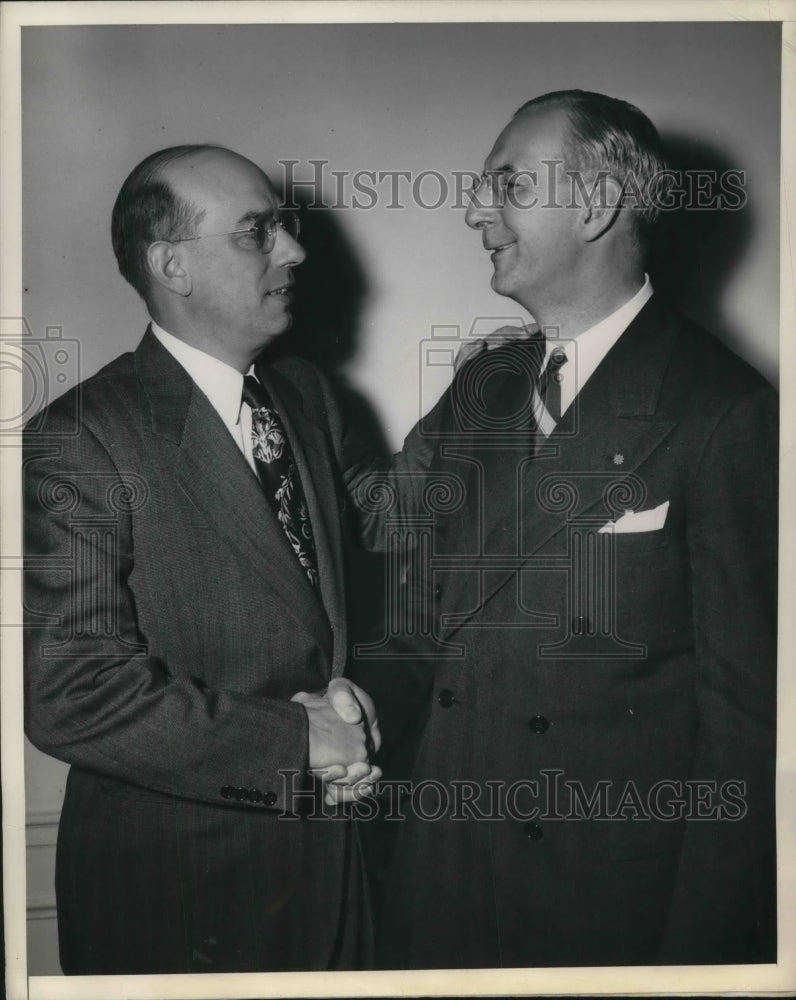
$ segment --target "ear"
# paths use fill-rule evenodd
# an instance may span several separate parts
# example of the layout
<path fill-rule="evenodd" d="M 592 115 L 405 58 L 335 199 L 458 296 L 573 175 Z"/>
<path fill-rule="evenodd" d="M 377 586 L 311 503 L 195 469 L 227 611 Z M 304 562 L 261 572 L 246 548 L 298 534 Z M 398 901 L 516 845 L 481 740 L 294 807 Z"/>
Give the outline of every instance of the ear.
<path fill-rule="evenodd" d="M 186 298 L 191 293 L 192 285 L 190 274 L 184 264 L 181 253 L 175 249 L 175 245 L 164 241 L 157 241 L 149 246 L 147 254 L 148 269 L 153 280 L 171 292 Z"/>
<path fill-rule="evenodd" d="M 608 232 L 620 217 L 621 206 L 623 194 L 622 184 L 613 177 L 609 175 L 601 178 L 599 183 L 595 185 L 588 202 L 583 208 L 579 222 L 583 239 L 587 242 L 594 242 Z"/>

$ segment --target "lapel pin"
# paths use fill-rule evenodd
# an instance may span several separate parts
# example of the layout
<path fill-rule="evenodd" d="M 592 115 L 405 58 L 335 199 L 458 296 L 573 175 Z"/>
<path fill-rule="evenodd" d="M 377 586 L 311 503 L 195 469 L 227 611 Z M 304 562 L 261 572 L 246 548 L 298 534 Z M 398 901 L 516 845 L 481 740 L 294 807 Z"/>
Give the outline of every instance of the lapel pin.
<path fill-rule="evenodd" d="M 613 464 L 617 466 L 621 466 L 624 462 L 624 455 L 620 453 L 613 454 Z"/>

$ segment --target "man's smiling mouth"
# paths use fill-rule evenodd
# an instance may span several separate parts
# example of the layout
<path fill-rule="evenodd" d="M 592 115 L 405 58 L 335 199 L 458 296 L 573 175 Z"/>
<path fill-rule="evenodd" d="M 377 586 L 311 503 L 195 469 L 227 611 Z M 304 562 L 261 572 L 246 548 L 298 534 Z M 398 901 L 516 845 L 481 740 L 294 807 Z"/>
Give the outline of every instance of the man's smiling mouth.
<path fill-rule="evenodd" d="M 512 246 L 516 245 L 516 241 L 512 241 L 492 248 L 486 248 L 491 251 L 491 255 L 493 259 L 499 254 L 507 249 Z"/>

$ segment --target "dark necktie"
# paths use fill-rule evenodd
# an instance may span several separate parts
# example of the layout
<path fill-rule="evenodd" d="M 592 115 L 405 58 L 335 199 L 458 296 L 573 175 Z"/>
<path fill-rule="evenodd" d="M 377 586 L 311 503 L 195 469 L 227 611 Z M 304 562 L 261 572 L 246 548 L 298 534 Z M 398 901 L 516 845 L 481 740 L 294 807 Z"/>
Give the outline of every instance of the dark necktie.
<path fill-rule="evenodd" d="M 314 541 L 306 501 L 292 451 L 282 422 L 265 387 L 253 375 L 245 375 L 243 385 L 242 400 L 250 406 L 252 413 L 252 439 L 254 460 L 261 486 L 306 574 L 315 587 L 318 583 L 317 565 Z"/>
<path fill-rule="evenodd" d="M 568 360 L 566 354 L 563 349 L 556 347 L 551 354 L 546 367 L 542 373 L 539 382 L 539 393 L 546 409 L 555 423 L 558 424 L 561 418 L 561 385 L 563 378 L 561 370 Z"/>

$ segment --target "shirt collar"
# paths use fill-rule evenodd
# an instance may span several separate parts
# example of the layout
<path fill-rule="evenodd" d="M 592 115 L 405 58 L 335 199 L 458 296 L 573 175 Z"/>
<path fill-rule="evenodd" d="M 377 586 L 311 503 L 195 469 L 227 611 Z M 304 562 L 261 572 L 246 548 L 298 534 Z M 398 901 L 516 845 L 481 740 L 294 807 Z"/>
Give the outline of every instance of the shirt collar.
<path fill-rule="evenodd" d="M 562 388 L 562 412 L 566 409 L 594 372 L 604 357 L 652 296 L 653 290 L 648 274 L 645 274 L 644 284 L 631 298 L 611 314 L 596 324 L 570 340 L 547 339 L 543 370 L 555 348 L 560 348 L 566 353 L 568 362 L 562 370 L 564 381 Z"/>

